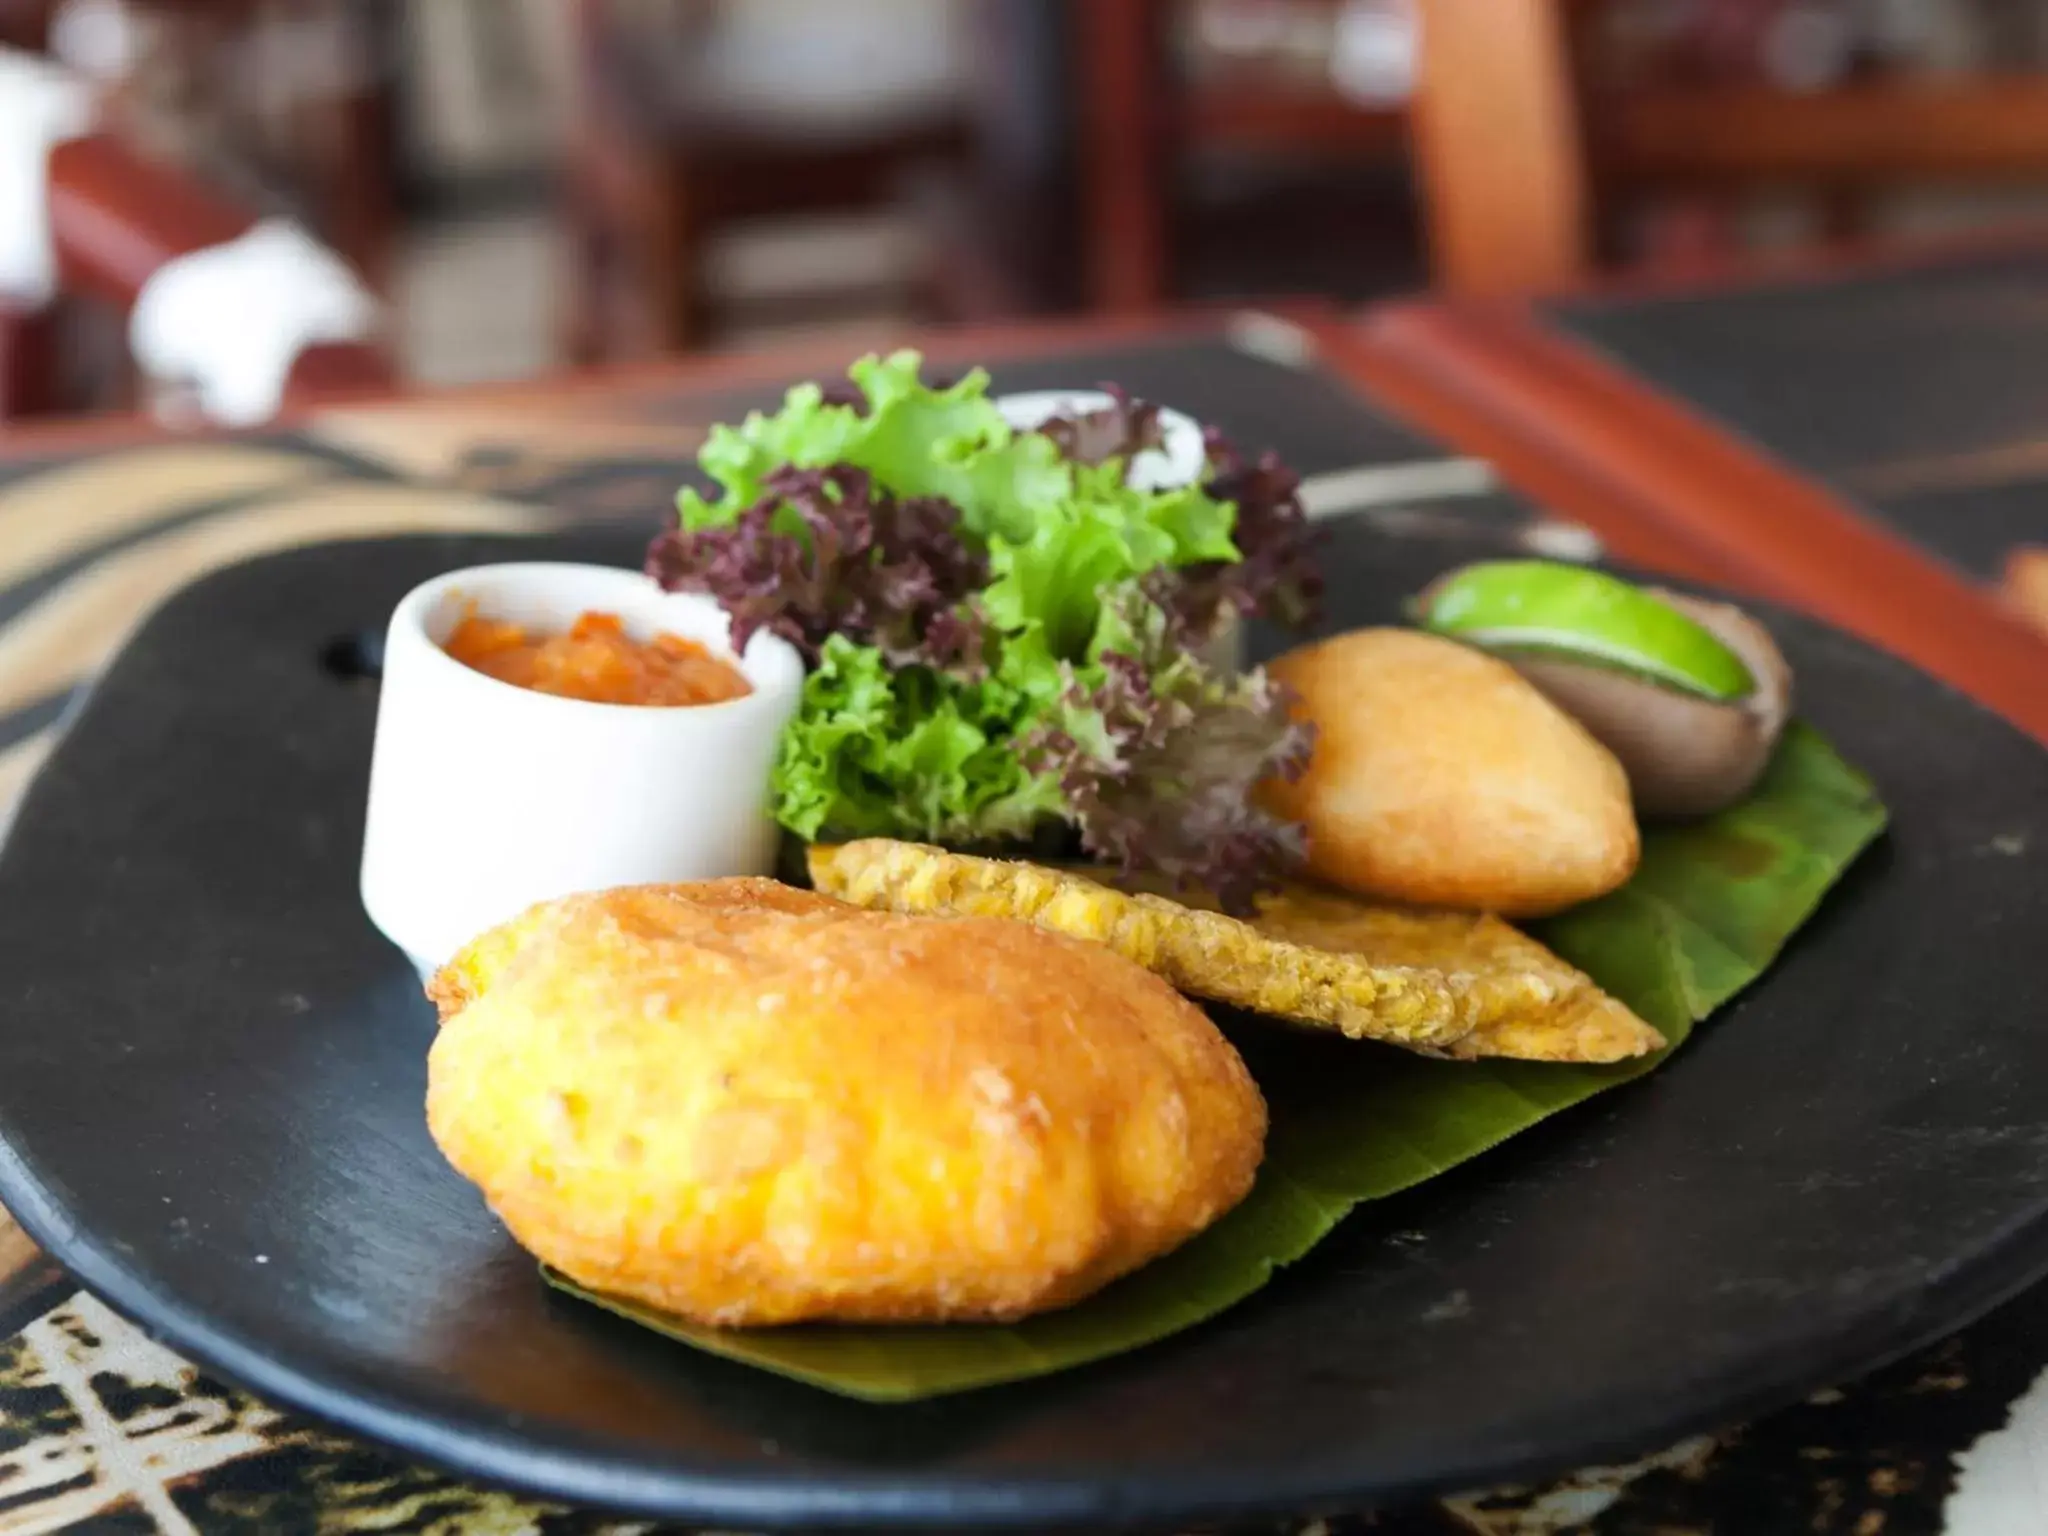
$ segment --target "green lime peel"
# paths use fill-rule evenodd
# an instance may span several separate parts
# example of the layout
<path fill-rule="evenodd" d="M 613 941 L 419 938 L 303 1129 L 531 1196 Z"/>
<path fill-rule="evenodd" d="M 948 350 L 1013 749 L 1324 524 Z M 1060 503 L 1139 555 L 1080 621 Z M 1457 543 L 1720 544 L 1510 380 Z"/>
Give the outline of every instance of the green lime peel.
<path fill-rule="evenodd" d="M 1479 562 L 1447 574 L 1423 593 L 1416 604 L 1416 619 L 1424 629 L 1490 651 L 1546 654 L 1626 672 L 1663 687 L 1717 702 L 1739 701 L 1755 690 L 1755 678 L 1739 656 L 1701 624 L 1645 591 L 1604 571 L 1537 559 Z"/>

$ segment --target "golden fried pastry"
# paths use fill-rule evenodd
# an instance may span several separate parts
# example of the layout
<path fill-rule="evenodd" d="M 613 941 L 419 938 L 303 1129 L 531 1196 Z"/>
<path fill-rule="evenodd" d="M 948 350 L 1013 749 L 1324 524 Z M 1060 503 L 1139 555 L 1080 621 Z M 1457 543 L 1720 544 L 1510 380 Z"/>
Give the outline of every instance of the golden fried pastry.
<path fill-rule="evenodd" d="M 1658 1032 L 1545 947 L 1491 915 L 1393 908 L 1298 885 L 1264 898 L 1248 923 L 1189 898 L 1169 899 L 1160 886 L 1115 889 L 1110 873 L 977 858 L 910 843 L 873 839 L 810 849 L 810 873 L 820 889 L 861 905 L 918 914 L 1012 918 L 1106 945 L 1193 994 L 1269 1015 L 1453 1058 L 1500 1056 L 1549 1061 L 1612 1062 L 1662 1047 Z"/>
<path fill-rule="evenodd" d="M 1626 775 L 1612 754 L 1505 662 L 1449 640 L 1407 630 L 1367 628 L 1288 652 L 1266 669 L 1299 696 L 1298 715 L 1315 723 L 1318 737 L 1307 773 L 1293 783 L 1270 781 L 1259 793 L 1271 810 L 1306 827 L 1312 872 L 1349 891 L 1423 905 L 1531 916 L 1558 910 L 1612 890 L 1632 874 L 1641 848 Z"/>
<path fill-rule="evenodd" d="M 470 944 L 430 986 L 444 1020 L 430 1057 L 428 1117 L 435 1140 L 528 1249 L 581 1285 L 713 1325 L 1011 1318 L 1072 1302 L 1197 1233 L 1247 1193 L 1263 1150 L 1265 1106 L 1242 1062 L 1207 1017 L 1160 980 L 1108 951 L 1012 922 L 954 922 L 876 913 L 762 879 L 620 889 L 547 903 Z"/>
<path fill-rule="evenodd" d="M 1466 1000 L 1475 1022 L 1472 1032 L 1447 1046 L 1445 1054 L 1462 1059 L 1497 1057 L 1556 1062 L 1609 1063 L 1647 1054 L 1666 1044 L 1659 1032 L 1544 945 L 1490 914 L 1404 908 L 1369 903 L 1348 894 L 1293 885 L 1260 901 L 1253 925 L 1261 932 L 1293 944 L 1357 955 L 1375 964 L 1438 971 Z"/>

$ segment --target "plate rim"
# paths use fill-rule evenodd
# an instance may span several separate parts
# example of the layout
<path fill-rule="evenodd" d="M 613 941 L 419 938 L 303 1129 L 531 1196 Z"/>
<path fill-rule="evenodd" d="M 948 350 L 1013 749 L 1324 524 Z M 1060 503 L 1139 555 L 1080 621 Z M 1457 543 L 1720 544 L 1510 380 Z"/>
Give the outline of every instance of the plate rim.
<path fill-rule="evenodd" d="M 339 1388 L 213 1326 L 199 1308 L 183 1305 L 132 1275 L 108 1249 L 58 1215 L 11 1144 L 0 1136 L 0 1192 L 17 1221 L 78 1284 L 149 1335 L 250 1393 L 456 1474 L 540 1497 L 608 1511 L 742 1529 L 860 1531 L 877 1525 L 932 1531 L 1076 1528 L 1130 1521 L 1158 1524 L 1347 1513 L 1629 1457 L 1790 1404 L 1820 1386 L 1873 1371 L 1963 1328 L 2048 1275 L 2048 1199 L 1993 1247 L 1909 1294 L 1911 1306 L 1880 1298 L 1804 1353 L 1770 1341 L 1724 1359 L 1714 1375 L 1721 1388 L 1666 1381 L 1645 1396 L 1688 1405 L 1661 1413 L 1609 1398 L 1604 1427 L 1531 1441 L 1498 1458 L 1445 1459 L 1408 1475 L 1364 1477 L 1333 1467 L 1180 1479 L 1162 1497 L 1162 1481 L 990 1476 L 968 1473 L 840 1468 L 828 1479 L 775 1473 L 661 1472 L 606 1460 L 601 1453 L 551 1454 L 505 1432 L 432 1418 L 374 1386 Z M 895 1405 L 860 1405 L 887 1414 Z"/>

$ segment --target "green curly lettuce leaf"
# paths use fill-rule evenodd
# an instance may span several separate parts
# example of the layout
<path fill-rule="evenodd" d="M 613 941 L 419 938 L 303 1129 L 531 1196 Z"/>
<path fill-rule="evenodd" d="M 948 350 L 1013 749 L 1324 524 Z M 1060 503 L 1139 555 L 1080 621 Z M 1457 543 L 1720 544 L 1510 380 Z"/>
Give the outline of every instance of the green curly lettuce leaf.
<path fill-rule="evenodd" d="M 725 424 L 714 425 L 698 455 L 699 466 L 720 487 L 720 497 L 708 502 L 693 487 L 678 493 L 678 512 L 684 532 L 727 525 L 762 497 L 766 479 L 783 466 L 818 470 L 847 459 L 849 447 L 867 431 L 867 424 L 852 407 L 827 403 L 819 385 L 805 382 L 788 390 L 781 410 L 771 416 L 752 411 L 738 428 Z"/>
<path fill-rule="evenodd" d="M 1101 609 L 1100 591 L 1163 563 L 1171 551 L 1169 536 L 1145 523 L 1127 523 L 1109 509 L 1069 503 L 1044 516 L 1030 538 L 1016 543 L 998 539 L 990 547 L 989 565 L 993 579 L 982 596 L 990 622 L 1009 632 L 1036 626 L 1054 655 L 1074 659 L 1083 653 L 1096 629 Z"/>
<path fill-rule="evenodd" d="M 1233 507 L 1196 486 L 1156 492 L 1126 486 L 1120 459 L 1094 465 L 1068 460 L 1055 439 L 1041 432 L 1013 432 L 987 394 L 988 376 L 978 368 L 951 385 L 936 388 L 919 379 L 920 354 L 905 349 L 885 358 L 865 356 L 847 370 L 862 404 L 837 403 L 815 382 L 794 386 L 776 414 L 752 413 L 738 426 L 714 426 L 699 456 L 700 466 L 719 488 L 713 500 L 688 487 L 677 496 L 681 536 L 731 525 L 773 493 L 772 479 L 783 467 L 817 470 L 840 465 L 861 469 L 896 499 L 941 498 L 959 509 L 960 534 L 971 541 L 1045 547 L 1048 524 L 1073 528 L 1092 541 L 1096 528 L 1113 525 L 1126 531 L 1125 552 L 1113 578 L 1168 566 L 1236 562 Z M 777 532 L 796 532 L 795 519 L 779 519 Z"/>
<path fill-rule="evenodd" d="M 940 389 L 920 381 L 921 355 L 908 349 L 883 358 L 868 355 L 847 370 L 862 404 L 831 401 L 816 382 L 793 386 L 776 413 L 751 412 L 739 426 L 714 426 L 699 454 L 699 465 L 719 489 L 714 499 L 686 487 L 677 498 L 682 531 L 727 526 L 763 497 L 769 476 L 786 465 L 808 470 L 846 464 L 865 471 L 897 498 L 941 496 L 961 508 L 963 529 L 974 538 L 1026 536 L 1040 513 L 1072 495 L 1074 478 L 1053 441 L 1037 433 L 1014 433 L 987 395 L 988 375 L 979 369 Z"/>
<path fill-rule="evenodd" d="M 1058 777 L 1068 819 L 1088 854 L 1127 873 L 1148 870 L 1214 894 L 1228 911 L 1249 911 L 1254 896 L 1299 863 L 1305 851 L 1301 829 L 1260 809 L 1252 791 L 1267 778 L 1295 779 L 1306 769 L 1315 734 L 1309 724 L 1291 718 L 1288 695 L 1260 670 L 1225 674 L 1177 643 L 1173 621 L 1134 581 L 1105 593 L 1084 666 L 1066 669 L 1069 685 L 1042 713 L 1019 747 L 1027 767 Z"/>
<path fill-rule="evenodd" d="M 667 589 L 709 593 L 742 637 L 765 628 L 795 643 L 815 665 L 781 748 L 773 783 L 776 819 L 803 838 L 891 835 L 944 843 L 1001 844 L 1063 826 L 1097 856 L 1198 881 L 1233 895 L 1264 882 L 1294 849 L 1283 827 L 1248 810 L 1251 784 L 1299 757 L 1299 733 L 1262 679 L 1219 679 L 1187 653 L 1231 610 L 1238 507 L 1199 484 L 1160 490 L 1130 486 L 1117 447 L 1143 443 L 1142 423 L 1125 422 L 1100 462 L 1074 450 L 1079 431 L 1012 431 L 991 399 L 981 370 L 943 387 L 924 382 L 915 351 L 856 361 L 843 385 L 794 387 L 778 411 L 714 430 L 699 457 L 716 494 L 681 493 L 679 523 L 651 544 L 646 569 Z"/>
<path fill-rule="evenodd" d="M 1122 483 L 1119 463 L 1074 467 L 1075 495 L 1040 515 L 1028 538 L 1014 541 L 1000 537 L 990 541 L 989 560 L 992 581 L 984 596 L 989 621 L 1011 631 L 1038 624 L 1056 656 L 1079 660 L 1088 649 L 1103 615 L 1103 594 L 1127 586 L 1135 578 L 1161 568 L 1237 559 L 1231 540 L 1231 509 L 1192 487 L 1158 494 L 1134 490 Z"/>
<path fill-rule="evenodd" d="M 824 645 L 819 663 L 806 679 L 798 715 L 785 731 L 772 780 L 779 822 L 800 836 L 894 836 L 954 842 L 1022 838 L 1062 810 L 1062 797 L 1054 778 L 1027 770 L 1012 745 L 1016 732 L 1065 683 L 1040 647 L 1036 657 L 972 680 L 926 667 L 892 668 L 879 650 L 835 635 Z M 1020 680 L 1016 673 L 1035 670 L 1043 675 Z"/>

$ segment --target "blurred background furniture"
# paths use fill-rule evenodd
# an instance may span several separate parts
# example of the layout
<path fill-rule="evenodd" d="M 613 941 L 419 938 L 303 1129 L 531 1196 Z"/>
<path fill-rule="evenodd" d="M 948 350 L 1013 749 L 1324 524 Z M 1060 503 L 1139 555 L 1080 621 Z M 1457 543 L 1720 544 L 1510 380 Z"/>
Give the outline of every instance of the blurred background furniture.
<path fill-rule="evenodd" d="M 259 411 L 277 392 L 262 376 L 271 366 L 290 396 L 391 388 L 395 376 L 372 336 L 374 307 L 343 261 L 286 227 L 274 225 L 165 160 L 138 148 L 87 79 L 34 53 L 0 48 L 0 90 L 11 102 L 0 123 L 15 201 L 8 209 L 17 272 L 1 274 L 0 343 L 0 418 L 92 405 L 139 403 L 240 418 L 221 392 L 253 382 Z M 145 380 L 119 356 L 124 339 L 134 339 L 157 372 Z M 309 318 L 294 311 L 307 297 L 323 312 Z"/>
<path fill-rule="evenodd" d="M 96 80 L 110 127 L 259 213 L 292 215 L 324 238 L 395 305 L 394 348 L 409 376 L 434 383 L 526 376 L 558 365 L 835 335 L 859 349 L 910 323 L 1314 295 L 1359 303 L 1428 283 L 1511 292 L 1644 265 L 1668 271 L 1851 238 L 1877 242 L 2048 211 L 2048 0 L 956 0 L 0 0 L 0 36 L 51 45 Z"/>
<path fill-rule="evenodd" d="M 1346 167 L 1327 199 L 1365 201 L 1389 165 L 1412 159 L 1436 279 L 1458 286 L 1521 288 L 1557 284 L 1606 265 L 1728 259 L 1757 245 L 1840 239 L 1897 229 L 1897 194 L 1951 188 L 2039 189 L 2048 179 L 2048 75 L 2043 75 L 2043 10 L 2031 0 L 1547 0 L 1505 6 L 1474 0 L 1104 0 L 1081 9 L 1078 53 L 1089 292 L 1096 305 L 1133 311 L 1190 292 L 1186 162 L 1219 151 Z M 1381 238 L 1413 230 L 1397 198 L 1376 207 Z M 1353 232 L 1355 264 L 1385 272 L 1382 252 Z"/>
<path fill-rule="evenodd" d="M 1090 0 L 1074 7 L 1079 136 L 1074 161 L 1083 186 L 1085 262 L 1090 302 L 1108 310 L 1139 311 L 1194 292 L 1238 289 L 1232 274 L 1299 253 L 1289 286 L 1344 292 L 1370 269 L 1381 288 L 1416 279 L 1406 177 L 1406 112 L 1416 45 L 1415 16 L 1404 0 L 1281 5 L 1172 0 Z M 1326 257 L 1345 244 L 1356 275 L 1347 279 Z"/>
<path fill-rule="evenodd" d="M 563 222 L 571 253 L 567 353 L 578 362 L 700 348 L 719 334 L 721 318 L 706 280 L 712 237 L 722 226 L 752 218 L 861 211 L 903 198 L 918 178 L 959 168 L 967 140 L 962 9 L 943 0 L 873 0 L 865 6 L 786 0 L 736 6 L 662 0 L 567 0 L 573 9 L 574 107 L 564 182 Z M 903 275 L 913 305 L 931 310 L 929 270 Z"/>
<path fill-rule="evenodd" d="M 1502 9 L 1461 0 L 1422 0 L 1425 38 L 1416 107 L 1417 150 L 1438 280 L 1451 288 L 1523 290 L 1564 285 L 1618 259 L 1725 259 L 1741 249 L 1740 203 L 1756 194 L 1794 192 L 1808 199 L 1808 226 L 1827 240 L 1870 233 L 1875 194 L 1906 184 L 2039 184 L 2048 177 L 2048 76 L 2040 73 L 2039 13 L 2026 37 L 2027 8 L 2009 4 L 1970 8 L 1924 3 L 1881 7 L 1726 0 L 1717 6 L 1544 0 Z M 1984 58 L 1944 56 L 1943 23 L 1972 8 L 1982 24 Z"/>
<path fill-rule="evenodd" d="M 288 215 L 305 224 L 343 255 L 380 293 L 387 289 L 400 228 L 396 103 L 400 0 L 0 0 L 0 42 L 52 54 L 94 84 L 108 128 L 262 212 Z"/>

